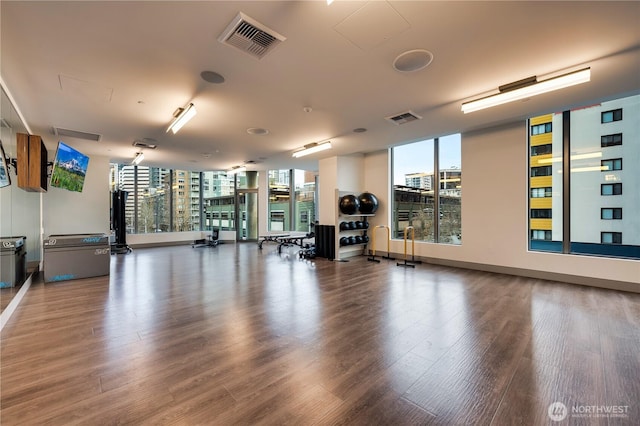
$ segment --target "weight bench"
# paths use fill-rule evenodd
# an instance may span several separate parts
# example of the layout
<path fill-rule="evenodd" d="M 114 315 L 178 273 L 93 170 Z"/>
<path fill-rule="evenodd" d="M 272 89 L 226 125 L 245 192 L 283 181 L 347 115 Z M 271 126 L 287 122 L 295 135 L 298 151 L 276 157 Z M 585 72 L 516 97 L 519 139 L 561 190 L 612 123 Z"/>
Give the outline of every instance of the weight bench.
<path fill-rule="evenodd" d="M 258 247 L 261 251 L 263 243 L 267 242 L 271 242 L 280 243 L 279 238 L 282 238 L 289 237 L 290 234 L 267 234 L 269 235 L 260 236 L 259 238 L 260 240 L 258 244 Z"/>

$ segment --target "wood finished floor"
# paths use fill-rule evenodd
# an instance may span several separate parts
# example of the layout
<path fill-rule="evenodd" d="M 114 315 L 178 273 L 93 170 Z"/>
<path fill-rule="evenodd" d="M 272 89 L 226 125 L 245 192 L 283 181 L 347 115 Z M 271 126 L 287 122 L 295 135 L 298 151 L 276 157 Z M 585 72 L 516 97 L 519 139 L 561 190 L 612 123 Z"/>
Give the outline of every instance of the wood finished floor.
<path fill-rule="evenodd" d="M 1 425 L 144 424 L 231 425 L 235 424 L 354 425 L 436 425 L 640 424 L 640 295 L 424 264 L 412 269 L 397 267 L 394 262 L 374 264 L 361 257 L 344 263 L 321 260 L 310 262 L 277 254 L 272 244 L 260 252 L 254 244 L 227 244 L 214 248 L 174 247 L 136 250 L 132 254 L 112 256 L 111 276 L 48 284 L 36 281 L 1 334 Z M 628 406 L 626 417 L 568 418 L 563 423 L 553 423 L 546 413 L 550 403 L 558 401 L 571 406 Z"/>

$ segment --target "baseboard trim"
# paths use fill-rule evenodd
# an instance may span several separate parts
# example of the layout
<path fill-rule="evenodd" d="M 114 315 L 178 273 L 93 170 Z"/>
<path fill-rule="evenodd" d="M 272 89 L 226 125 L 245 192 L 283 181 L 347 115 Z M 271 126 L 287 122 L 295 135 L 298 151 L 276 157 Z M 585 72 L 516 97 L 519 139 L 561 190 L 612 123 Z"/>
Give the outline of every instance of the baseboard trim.
<path fill-rule="evenodd" d="M 427 263 L 439 265 L 510 275 L 539 279 L 600 288 L 629 292 L 636 293 L 640 293 L 640 284 L 624 281 L 600 279 L 591 277 L 545 271 L 532 270 L 528 269 L 484 264 L 446 259 L 424 257 L 416 256 L 415 259 Z M 403 254 L 395 253 L 390 254 L 400 261 L 405 258 Z"/>

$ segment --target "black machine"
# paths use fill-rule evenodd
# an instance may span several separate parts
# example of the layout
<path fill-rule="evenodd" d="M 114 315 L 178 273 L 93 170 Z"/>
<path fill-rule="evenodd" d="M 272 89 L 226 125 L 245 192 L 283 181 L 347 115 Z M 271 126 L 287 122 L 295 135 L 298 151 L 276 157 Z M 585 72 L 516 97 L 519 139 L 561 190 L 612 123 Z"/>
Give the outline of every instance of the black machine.
<path fill-rule="evenodd" d="M 195 247 L 216 247 L 219 243 L 219 229 L 212 229 L 211 234 L 206 237 L 208 238 L 195 240 L 192 244 L 192 248 Z"/>
<path fill-rule="evenodd" d="M 125 209 L 128 192 L 119 190 L 117 190 L 112 193 L 111 225 L 111 227 L 115 234 L 115 243 L 111 245 L 111 253 L 120 254 L 132 252 L 132 249 L 127 245 L 126 238 L 126 218 Z"/>

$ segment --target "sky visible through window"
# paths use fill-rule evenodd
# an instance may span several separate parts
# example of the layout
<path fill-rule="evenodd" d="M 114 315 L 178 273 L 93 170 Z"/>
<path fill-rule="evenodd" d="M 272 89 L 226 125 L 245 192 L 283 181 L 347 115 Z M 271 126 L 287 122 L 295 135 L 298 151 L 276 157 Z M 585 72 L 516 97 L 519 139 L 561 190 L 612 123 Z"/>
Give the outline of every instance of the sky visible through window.
<path fill-rule="evenodd" d="M 433 173 L 433 139 L 394 147 L 393 151 L 394 153 L 394 185 L 405 185 L 405 175 L 415 173 Z M 440 158 L 440 169 L 447 169 L 456 167 L 461 168 L 461 134 L 455 134 L 439 138 Z"/>

